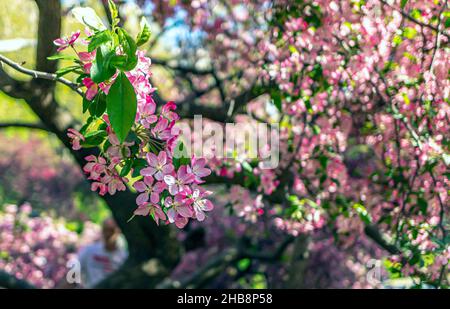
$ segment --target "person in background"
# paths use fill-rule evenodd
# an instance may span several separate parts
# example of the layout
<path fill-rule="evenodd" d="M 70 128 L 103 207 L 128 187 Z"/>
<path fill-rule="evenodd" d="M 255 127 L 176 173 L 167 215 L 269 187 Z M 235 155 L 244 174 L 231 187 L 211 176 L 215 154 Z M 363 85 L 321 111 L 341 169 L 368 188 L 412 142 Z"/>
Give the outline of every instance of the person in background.
<path fill-rule="evenodd" d="M 81 269 L 82 286 L 86 288 L 92 288 L 98 283 L 120 267 L 127 257 L 128 254 L 123 243 L 119 242 L 121 233 L 119 228 L 112 218 L 107 218 L 102 225 L 102 236 L 101 240 L 86 246 L 79 251 L 78 258 L 80 263 Z"/>

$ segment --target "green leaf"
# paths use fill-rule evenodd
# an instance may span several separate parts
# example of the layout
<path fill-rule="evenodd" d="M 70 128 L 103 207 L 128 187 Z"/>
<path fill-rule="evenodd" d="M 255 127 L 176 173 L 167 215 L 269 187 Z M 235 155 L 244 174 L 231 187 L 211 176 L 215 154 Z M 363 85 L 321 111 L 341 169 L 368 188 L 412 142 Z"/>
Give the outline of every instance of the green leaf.
<path fill-rule="evenodd" d="M 63 76 L 76 70 L 79 69 L 79 66 L 71 66 L 63 68 L 62 68 L 57 71 L 56 70 L 56 75 L 59 77 Z"/>
<path fill-rule="evenodd" d="M 120 45 L 121 44 L 123 52 L 126 57 L 125 63 L 119 63 L 113 65 L 121 71 L 129 71 L 133 69 L 137 64 L 138 60 L 136 54 L 137 48 L 136 44 L 131 36 L 122 28 L 118 28 L 117 31 Z"/>
<path fill-rule="evenodd" d="M 150 30 L 149 26 L 145 17 L 142 17 L 140 24 L 141 28 L 141 29 L 138 35 L 137 34 L 136 45 L 139 46 L 140 46 L 146 43 L 150 38 L 151 33 Z"/>
<path fill-rule="evenodd" d="M 84 134 L 85 136 L 86 132 L 92 123 L 94 119 L 93 117 L 89 117 L 86 122 L 79 131 L 83 136 Z"/>
<path fill-rule="evenodd" d="M 101 19 L 92 8 L 82 7 L 78 7 L 71 10 L 72 13 L 77 20 L 81 23 L 85 25 L 94 30 L 101 31 L 101 30 L 105 30 L 107 29 L 105 25 L 103 23 Z"/>
<path fill-rule="evenodd" d="M 125 164 L 122 168 L 119 174 L 120 177 L 124 177 L 127 176 L 131 169 L 133 164 L 133 161 L 131 160 L 127 160 L 125 163 Z"/>
<path fill-rule="evenodd" d="M 134 88 L 124 73 L 120 72 L 110 89 L 106 99 L 107 110 L 112 127 L 120 142 L 123 142 L 127 136 L 135 120 L 137 108 L 137 100 Z"/>
<path fill-rule="evenodd" d="M 426 200 L 424 198 L 420 197 L 417 200 L 417 205 L 419 206 L 420 210 L 424 216 L 425 214 L 426 216 L 427 212 L 428 204 Z"/>
<path fill-rule="evenodd" d="M 75 61 L 78 59 L 75 57 L 70 55 L 62 54 L 57 54 L 47 57 L 48 60 L 68 60 Z"/>
<path fill-rule="evenodd" d="M 116 70 L 114 67 L 110 66 L 110 59 L 115 55 L 114 51 L 109 49 L 109 48 L 105 43 L 97 49 L 96 56 L 95 60 L 93 61 L 90 73 L 91 79 L 97 84 L 109 79 L 115 74 Z"/>
<path fill-rule="evenodd" d="M 88 48 L 88 52 L 91 52 L 97 48 L 101 45 L 112 40 L 112 38 L 110 32 L 111 31 L 105 30 L 103 31 L 98 32 L 93 36 L 92 36 L 91 40 L 89 43 Z"/>
<path fill-rule="evenodd" d="M 115 55 L 111 57 L 110 61 L 110 65 L 115 67 L 124 66 L 127 61 L 127 56 L 123 55 Z"/>
<path fill-rule="evenodd" d="M 146 164 L 148 164 L 146 160 L 141 158 L 140 158 L 133 160 L 133 170 L 132 177 L 139 177 L 140 175 L 140 171 L 148 165 Z"/>
<path fill-rule="evenodd" d="M 88 109 L 91 116 L 97 117 L 97 118 L 101 117 L 104 113 L 106 109 L 106 102 L 105 95 L 102 93 L 96 96 L 93 102 L 89 105 Z"/>
<path fill-rule="evenodd" d="M 372 219 L 370 215 L 362 204 L 357 203 L 353 205 L 353 209 L 355 209 L 355 210 L 360 217 L 362 221 L 366 224 L 370 224 L 372 221 Z"/>
<path fill-rule="evenodd" d="M 190 160 L 188 152 L 188 149 L 187 149 L 182 141 L 178 141 L 178 142 L 174 150 L 173 157 L 173 164 L 177 170 L 180 166 L 190 164 Z"/>
<path fill-rule="evenodd" d="M 443 153 L 442 157 L 446 166 L 449 166 L 450 164 L 450 154 L 444 153 Z"/>
<path fill-rule="evenodd" d="M 281 112 L 282 110 L 282 101 L 281 94 L 277 91 L 273 91 L 272 94 L 272 99 L 273 103 L 277 109 Z"/>
<path fill-rule="evenodd" d="M 417 30 L 413 28 L 409 27 L 405 27 L 407 28 L 403 29 L 403 33 L 402 31 L 403 36 L 407 38 L 408 39 L 413 39 L 415 38 L 417 34 Z"/>
<path fill-rule="evenodd" d="M 251 263 L 251 260 L 249 258 L 246 258 L 242 259 L 237 262 L 237 266 L 240 271 L 244 271 L 248 269 Z"/>
<path fill-rule="evenodd" d="M 111 0 L 108 0 L 109 8 L 111 16 L 112 22 L 112 26 L 115 27 L 119 22 L 120 21 L 117 7 L 115 3 Z"/>
<path fill-rule="evenodd" d="M 253 169 L 251 165 L 246 161 L 243 161 L 241 164 L 242 168 L 243 166 L 244 171 L 249 172 L 247 173 L 253 174 Z"/>
<path fill-rule="evenodd" d="M 299 53 L 295 46 L 293 45 L 289 45 L 289 50 L 292 54 L 296 54 L 295 53 L 299 54 Z"/>
<path fill-rule="evenodd" d="M 94 102 L 90 101 L 84 97 L 83 98 L 82 106 L 83 112 L 84 113 L 88 110 L 90 106 L 90 105 Z"/>
<path fill-rule="evenodd" d="M 94 147 L 99 145 L 103 142 L 107 135 L 107 132 L 103 130 L 99 130 L 97 131 L 91 132 L 86 135 L 85 136 L 85 141 L 84 141 L 81 143 L 83 147 Z"/>
<path fill-rule="evenodd" d="M 401 8 L 403 9 L 406 5 L 408 1 L 409 0 L 402 0 L 401 3 Z"/>

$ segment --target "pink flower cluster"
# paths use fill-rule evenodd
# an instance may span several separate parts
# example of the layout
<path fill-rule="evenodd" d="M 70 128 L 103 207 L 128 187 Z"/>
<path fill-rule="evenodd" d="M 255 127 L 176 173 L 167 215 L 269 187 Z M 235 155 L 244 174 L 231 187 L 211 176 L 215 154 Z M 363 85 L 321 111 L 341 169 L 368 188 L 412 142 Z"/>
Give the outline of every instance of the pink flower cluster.
<path fill-rule="evenodd" d="M 194 157 L 190 165 L 182 165 L 176 172 L 172 163 L 169 163 L 166 152 L 160 152 L 157 157 L 152 153 L 147 153 L 147 161 L 149 166 L 140 172 L 144 177 L 142 181 L 135 182 L 133 186 L 140 193 L 136 199 L 138 207 L 135 212 L 136 215 L 146 215 L 151 214 L 157 224 L 161 220 L 166 222 L 173 223 L 180 228 L 184 227 L 188 222 L 190 217 L 202 222 L 205 218 L 205 212 L 213 210 L 213 204 L 206 197 L 212 193 L 201 188 L 199 184 L 203 182 L 201 178 L 210 175 L 210 170 L 204 167 L 206 162 L 204 159 L 197 159 Z M 164 206 L 165 211 L 161 208 L 160 204 Z"/>
<path fill-rule="evenodd" d="M 200 185 L 204 182 L 202 178 L 208 176 L 211 172 L 206 166 L 206 160 L 202 158 L 179 158 L 174 152 L 179 144 L 178 138 L 179 130 L 175 125 L 180 116 L 175 112 L 177 105 L 173 102 L 169 102 L 162 106 L 158 114 L 156 102 L 152 99 L 152 94 L 156 89 L 149 83 L 151 60 L 145 56 L 143 51 L 137 51 L 138 63 L 134 69 L 125 73 L 135 91 L 137 98 L 137 109 L 135 122 L 127 140 L 120 143 L 109 121 L 108 117 L 105 113 L 100 120 L 106 128 L 107 138 L 100 145 L 104 151 L 98 156 L 90 155 L 85 158 L 88 162 L 83 168 L 92 182 L 91 189 L 102 195 L 108 193 L 112 195 L 119 191 L 126 191 L 126 185 L 131 179 L 130 175 L 141 178 L 132 185 L 139 194 L 136 199 L 138 207 L 135 211 L 134 215 L 151 215 L 157 224 L 161 221 L 168 223 L 173 223 L 180 228 L 184 227 L 188 222 L 190 218 L 201 221 L 205 220 L 205 212 L 213 210 L 213 204 L 206 198 L 212 193 L 203 189 Z M 101 92 L 108 94 L 110 86 L 116 78 L 117 74 L 108 81 L 97 85 L 88 77 L 83 78 L 83 84 L 86 88 L 86 98 L 91 101 Z M 74 129 L 69 129 L 68 135 L 72 142 L 72 147 L 75 151 L 81 148 L 87 137 Z M 88 75 L 95 54 L 95 49 L 92 53 L 82 52 L 76 52 L 84 70 Z M 66 44 L 74 44 L 72 40 Z"/>

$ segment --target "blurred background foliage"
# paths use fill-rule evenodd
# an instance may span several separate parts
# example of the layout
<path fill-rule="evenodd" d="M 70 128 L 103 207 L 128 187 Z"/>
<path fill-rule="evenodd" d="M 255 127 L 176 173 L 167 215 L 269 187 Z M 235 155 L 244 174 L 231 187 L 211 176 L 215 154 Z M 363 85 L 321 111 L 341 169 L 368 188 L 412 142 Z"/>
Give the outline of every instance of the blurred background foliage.
<path fill-rule="evenodd" d="M 54 215 L 63 216 L 71 223 L 71 227 L 81 225 L 82 221 L 89 220 L 98 223 L 108 216 L 109 211 L 100 197 L 91 191 L 82 174 L 69 152 L 52 133 L 42 130 L 32 130 L 25 128 L 10 127 L 0 129 L 0 198 L 0 205 L 13 204 L 20 205 L 26 202 L 31 203 L 36 211 L 45 211 Z M 34 66 L 38 11 L 36 5 L 32 0 L 0 1 L 0 11 L 9 13 L 0 15 L 0 51 L 6 56 L 29 67 Z M 0 122 L 5 123 L 17 122 L 22 123 L 33 123 L 39 120 L 24 101 L 7 96 L 1 91 L 0 96 Z M 74 116 L 81 120 L 83 116 L 80 106 L 82 100 L 72 90 L 57 84 L 56 97 Z M 69 13 L 63 16 L 63 33 L 69 33 L 80 27 Z M 96 9 L 100 16 L 105 15 L 99 1 L 88 1 L 91 6 Z M 13 77 L 25 80 L 30 78 L 16 71 L 5 68 Z M 59 66 L 68 65 L 62 61 Z"/>

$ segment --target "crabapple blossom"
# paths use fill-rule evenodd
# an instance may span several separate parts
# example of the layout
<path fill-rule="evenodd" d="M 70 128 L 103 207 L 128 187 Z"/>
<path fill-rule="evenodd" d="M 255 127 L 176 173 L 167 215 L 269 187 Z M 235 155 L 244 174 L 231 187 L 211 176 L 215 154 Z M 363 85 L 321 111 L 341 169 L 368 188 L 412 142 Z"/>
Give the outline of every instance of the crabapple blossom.
<path fill-rule="evenodd" d="M 74 129 L 70 128 L 69 130 L 68 128 L 68 136 L 71 140 L 72 144 L 72 148 L 73 150 L 77 150 L 81 149 L 81 147 L 80 142 L 85 140 L 85 138 L 81 133 Z"/>
<path fill-rule="evenodd" d="M 146 158 L 149 166 L 141 170 L 140 174 L 143 176 L 154 176 L 158 181 L 162 181 L 165 175 L 171 174 L 174 170 L 174 166 L 172 164 L 168 163 L 168 159 L 166 151 L 161 151 L 157 156 L 152 153 L 147 153 Z"/>
<path fill-rule="evenodd" d="M 146 203 L 150 200 L 151 203 L 156 204 L 160 202 L 159 194 L 165 189 L 165 182 L 158 182 L 154 183 L 154 178 L 151 176 L 144 176 L 143 181 L 138 181 L 133 184 L 134 188 L 139 192 L 141 192 L 136 199 L 137 206 Z"/>
<path fill-rule="evenodd" d="M 180 228 L 184 227 L 190 219 L 205 220 L 204 211 L 210 211 L 213 207 L 212 203 L 204 198 L 207 194 L 190 187 L 203 183 L 202 178 L 212 173 L 205 167 L 206 160 L 199 158 L 174 158 L 174 151 L 178 141 L 179 130 L 174 126 L 180 118 L 176 112 L 177 105 L 171 101 L 163 105 L 158 112 L 152 95 L 156 89 L 149 82 L 151 61 L 143 51 L 136 51 L 126 57 L 135 60 L 125 64 L 121 48 L 111 49 L 112 44 L 125 44 L 119 37 L 117 41 L 106 42 L 89 51 L 76 51 L 78 59 L 76 63 L 84 73 L 80 75 L 82 84 L 85 88 L 83 106 L 84 112 L 89 112 L 91 116 L 81 130 L 69 129 L 68 134 L 74 150 L 96 146 L 100 149 L 99 154 L 85 157 L 87 162 L 83 169 L 92 182 L 91 189 L 102 195 L 108 194 L 113 195 L 118 191 L 124 191 L 132 177 L 140 177 L 131 186 L 139 193 L 136 199 L 137 208 L 133 215 L 151 215 L 157 224 L 161 221 L 174 224 Z M 105 72 L 98 73 L 103 68 L 98 66 L 98 53 L 103 53 L 110 48 L 111 57 L 117 56 L 117 61 Z M 119 87 L 131 87 L 130 97 L 120 102 L 107 103 L 118 98 L 114 91 L 119 82 Z M 59 39 L 55 41 L 59 51 L 73 45 L 80 35 L 79 30 L 68 39 Z M 98 34 L 98 30 L 92 28 L 85 40 L 89 47 Z M 116 112 L 112 106 L 126 105 L 133 101 L 137 103 L 129 110 L 120 110 Z M 120 132 L 128 120 L 129 126 L 126 136 Z M 184 192 L 191 192 L 192 198 L 182 198 L 189 194 Z M 127 113 L 134 116 L 125 119 Z"/>
<path fill-rule="evenodd" d="M 196 184 L 200 184 L 204 181 L 201 178 L 208 176 L 211 174 L 211 170 L 205 167 L 206 163 L 206 159 L 202 158 L 197 159 L 194 155 L 191 162 L 191 166 L 188 166 L 188 171 L 194 175 L 195 176 L 194 181 Z"/>
<path fill-rule="evenodd" d="M 70 46 L 73 47 L 73 46 L 78 38 L 79 38 L 81 31 L 76 31 L 71 33 L 70 37 L 59 38 L 54 40 L 53 43 L 58 47 L 57 51 L 59 52 L 62 51 Z"/>
<path fill-rule="evenodd" d="M 193 183 L 195 179 L 195 175 L 191 172 L 188 170 L 188 166 L 181 166 L 176 173 L 177 174 L 173 173 L 173 175 L 168 175 L 164 176 L 164 182 L 167 184 L 170 194 L 175 195 L 184 191 L 189 188 L 189 184 Z"/>

